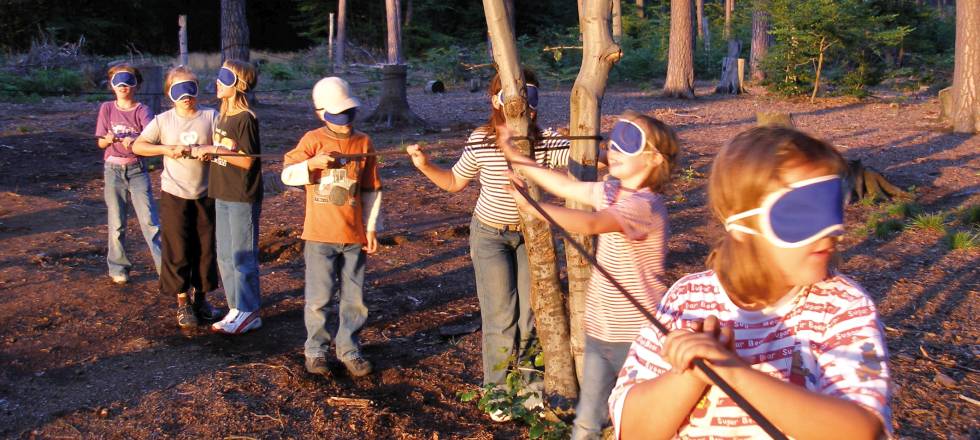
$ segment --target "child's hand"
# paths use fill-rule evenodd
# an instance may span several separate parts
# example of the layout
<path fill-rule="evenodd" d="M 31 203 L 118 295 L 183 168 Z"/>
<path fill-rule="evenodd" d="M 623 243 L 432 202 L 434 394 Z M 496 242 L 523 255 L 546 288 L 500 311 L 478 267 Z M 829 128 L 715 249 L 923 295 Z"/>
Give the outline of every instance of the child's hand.
<path fill-rule="evenodd" d="M 369 254 L 373 254 L 377 252 L 378 248 L 378 242 L 377 235 L 376 231 L 367 231 L 366 236 L 367 244 L 361 248 Z"/>
<path fill-rule="evenodd" d="M 125 149 L 131 149 L 132 144 L 134 143 L 135 139 L 134 137 L 125 137 L 120 140 Z"/>
<path fill-rule="evenodd" d="M 511 183 L 503 186 L 503 189 L 512 196 L 519 210 L 529 212 L 536 212 L 533 207 L 531 207 L 529 203 L 522 193 L 518 191 L 515 187 L 519 187 L 526 190 L 526 185 L 521 178 L 511 171 L 507 171 L 505 175 L 508 177 Z"/>
<path fill-rule="evenodd" d="M 320 153 L 315 156 L 311 158 L 307 161 L 307 165 L 309 170 L 325 169 L 329 167 L 329 165 L 336 159 L 327 153 Z"/>
<path fill-rule="evenodd" d="M 114 143 L 116 140 L 115 134 L 112 132 L 108 132 L 103 136 L 104 141 L 110 144 Z"/>
<path fill-rule="evenodd" d="M 747 363 L 734 352 L 734 335 L 732 327 L 721 327 L 716 316 L 710 316 L 697 324 L 694 329 L 683 329 L 673 331 L 667 336 L 663 351 L 664 357 L 673 367 L 673 371 L 681 374 L 692 373 L 704 383 L 709 385 L 713 382 L 692 364 L 695 358 L 703 359 L 716 368 L 747 367 Z"/>
<path fill-rule="evenodd" d="M 184 157 L 192 151 L 189 147 L 179 146 L 167 146 L 166 149 L 166 156 L 167 156 L 173 159 L 179 159 Z"/>
<path fill-rule="evenodd" d="M 514 166 L 536 166 L 537 164 L 530 158 L 522 154 L 514 148 L 511 130 L 505 125 L 500 125 L 496 127 L 497 137 L 497 145 L 507 160 L 509 162 Z"/>
<path fill-rule="evenodd" d="M 420 169 L 428 165 L 429 161 L 429 157 L 422 149 L 421 145 L 417 144 L 413 144 L 406 147 L 406 152 L 410 157 L 414 166 Z"/>

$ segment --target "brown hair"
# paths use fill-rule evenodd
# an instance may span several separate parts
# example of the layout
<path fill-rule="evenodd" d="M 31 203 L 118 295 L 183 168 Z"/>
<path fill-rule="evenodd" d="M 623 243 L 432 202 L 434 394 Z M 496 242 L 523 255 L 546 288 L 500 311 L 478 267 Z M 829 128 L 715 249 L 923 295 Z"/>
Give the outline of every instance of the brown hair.
<path fill-rule="evenodd" d="M 721 148 L 713 163 L 708 182 L 709 207 L 714 217 L 722 223 L 730 216 L 758 207 L 775 182 L 780 182 L 785 171 L 801 166 L 808 166 L 827 169 L 829 175 L 843 171 L 843 158 L 835 149 L 826 143 L 794 129 L 778 127 L 758 127 L 740 133 Z M 766 262 L 766 256 L 757 239 L 737 240 L 728 233 L 724 233 L 705 262 L 716 274 L 727 292 L 735 298 L 748 303 L 755 303 L 769 294 L 781 277 L 773 265 Z M 757 216 L 739 220 L 747 226 L 758 230 Z"/>
<path fill-rule="evenodd" d="M 490 114 L 488 122 L 485 126 L 492 135 L 496 136 L 496 126 L 505 124 L 506 120 L 502 106 L 498 108 L 493 106 L 493 99 L 502 88 L 502 84 L 499 73 L 496 73 L 489 84 L 487 92 L 491 102 Z M 531 70 L 524 68 L 523 72 L 525 83 L 531 85 L 540 86 L 536 75 Z M 541 130 L 537 124 L 536 115 L 531 120 L 531 124 L 530 131 L 540 138 Z"/>
<path fill-rule="evenodd" d="M 167 101 L 170 102 L 169 97 L 169 93 L 170 87 L 174 84 L 176 77 L 183 77 L 196 82 L 197 81 L 197 77 L 189 67 L 182 65 L 173 68 L 168 71 L 165 77 L 163 87 L 163 94 L 168 97 Z"/>
<path fill-rule="evenodd" d="M 237 107 L 251 113 L 247 97 L 246 92 L 254 88 L 257 82 L 257 75 L 256 70 L 251 63 L 235 60 L 226 60 L 222 66 L 234 72 L 237 77 L 237 80 L 234 86 L 235 90 L 235 96 L 229 99 L 234 101 Z M 228 99 L 223 99 L 221 103 L 220 112 L 220 116 L 225 116 L 229 106 Z"/>
<path fill-rule="evenodd" d="M 679 142 L 675 133 L 668 125 L 657 119 L 628 109 L 619 118 L 637 124 L 643 131 L 646 138 L 645 150 L 658 153 L 663 157 L 663 162 L 653 170 L 643 184 L 652 191 L 660 192 L 669 180 L 672 171 L 676 168 L 680 152 Z"/>
<path fill-rule="evenodd" d="M 137 87 L 141 86 L 143 79 L 141 73 L 137 68 L 130 65 L 126 63 L 120 63 L 109 68 L 107 73 L 108 85 L 111 90 L 112 86 L 111 82 L 112 78 L 116 73 L 125 71 L 131 73 L 136 77 L 137 83 Z"/>

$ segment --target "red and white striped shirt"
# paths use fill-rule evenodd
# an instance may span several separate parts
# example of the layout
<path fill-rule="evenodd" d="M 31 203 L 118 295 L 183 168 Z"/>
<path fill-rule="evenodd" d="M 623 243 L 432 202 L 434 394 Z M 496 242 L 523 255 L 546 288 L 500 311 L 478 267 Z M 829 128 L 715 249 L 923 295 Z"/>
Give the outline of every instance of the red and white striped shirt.
<path fill-rule="evenodd" d="M 661 197 L 646 188 L 635 191 L 622 189 L 619 180 L 611 179 L 593 184 L 590 197 L 592 206 L 598 211 L 609 209 L 624 231 L 599 234 L 596 259 L 649 313 L 654 313 L 658 302 L 667 290 L 667 286 L 662 277 L 665 271 L 665 261 L 669 231 L 666 207 Z M 604 276 L 593 267 L 586 299 L 585 329 L 588 335 L 607 342 L 632 342 L 648 321 L 638 309 Z"/>
<path fill-rule="evenodd" d="M 477 218 L 486 222 L 511 225 L 519 224 L 519 216 L 516 204 L 512 196 L 502 188 L 510 183 L 505 174 L 508 170 L 506 159 L 496 146 L 493 134 L 488 127 L 480 127 L 473 131 L 467 143 L 483 142 L 481 144 L 465 146 L 460 158 L 451 170 L 454 174 L 462 179 L 471 180 L 479 174 L 480 194 L 473 213 Z M 550 168 L 567 167 L 569 153 L 568 147 L 570 141 L 562 139 L 546 139 L 536 148 L 540 148 L 535 155 L 536 162 Z M 543 137 L 559 136 L 559 134 L 549 129 L 542 132 Z M 559 150 L 548 150 L 557 147 L 567 147 Z"/>
<path fill-rule="evenodd" d="M 673 285 L 659 305 L 656 316 L 671 330 L 693 327 L 693 322 L 715 314 L 724 326 L 734 327 L 736 353 L 752 364 L 752 368 L 815 392 L 855 402 L 879 416 L 886 430 L 891 433 L 890 396 L 886 346 L 874 304 L 860 286 L 850 279 L 840 275 L 804 288 L 761 311 L 742 310 L 731 301 L 714 273 L 707 271 L 686 276 Z M 675 438 L 692 439 L 732 439 L 765 438 L 765 432 L 719 388 L 711 387 L 679 430 Z M 665 339 L 652 325 L 644 328 L 634 342 L 609 399 L 610 413 L 619 438 L 623 407 L 627 394 L 634 385 L 658 377 L 672 368 L 660 355 Z M 649 408 L 650 413 L 655 415 L 657 408 Z"/>

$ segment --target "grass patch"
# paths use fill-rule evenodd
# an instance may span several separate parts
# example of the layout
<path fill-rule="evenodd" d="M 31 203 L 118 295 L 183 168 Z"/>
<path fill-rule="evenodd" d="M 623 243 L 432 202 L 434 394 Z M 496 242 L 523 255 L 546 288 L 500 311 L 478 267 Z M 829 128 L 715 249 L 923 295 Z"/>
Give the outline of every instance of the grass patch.
<path fill-rule="evenodd" d="M 890 216 L 897 217 L 901 219 L 906 219 L 914 216 L 921 212 L 921 207 L 910 201 L 899 201 L 886 206 L 885 210 Z"/>
<path fill-rule="evenodd" d="M 878 223 L 874 227 L 874 233 L 877 238 L 884 239 L 894 233 L 899 232 L 904 228 L 905 224 L 899 219 L 890 218 Z"/>
<path fill-rule="evenodd" d="M 962 221 L 964 225 L 971 226 L 980 226 L 980 205 L 974 205 L 963 209 L 960 216 Z"/>
<path fill-rule="evenodd" d="M 945 216 L 941 213 L 936 213 L 932 214 L 920 214 L 915 216 L 909 223 L 909 227 L 912 229 L 938 232 L 942 233 L 946 233 L 945 220 Z"/>
<path fill-rule="evenodd" d="M 980 234 L 967 232 L 963 231 L 959 231 L 946 236 L 945 240 L 947 245 L 950 250 L 973 249 L 980 247 Z"/>

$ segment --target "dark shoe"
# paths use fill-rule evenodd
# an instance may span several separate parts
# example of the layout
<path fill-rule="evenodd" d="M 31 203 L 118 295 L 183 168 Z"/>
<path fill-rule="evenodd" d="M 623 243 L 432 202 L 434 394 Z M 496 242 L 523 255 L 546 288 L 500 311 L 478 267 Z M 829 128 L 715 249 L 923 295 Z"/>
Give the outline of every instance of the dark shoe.
<path fill-rule="evenodd" d="M 326 375 L 329 371 L 327 366 L 327 362 L 325 357 L 321 355 L 316 357 L 305 357 L 305 367 L 308 372 L 312 374 L 322 375 Z"/>
<path fill-rule="evenodd" d="M 213 307 L 204 297 L 196 300 L 192 307 L 195 315 L 199 321 L 205 321 L 212 322 L 217 320 L 220 315 L 220 311 Z"/>
<path fill-rule="evenodd" d="M 358 354 L 349 359 L 341 360 L 349 372 L 354 377 L 364 377 L 372 372 L 372 364 Z"/>
<path fill-rule="evenodd" d="M 198 325 L 198 321 L 186 293 L 180 293 L 178 296 L 177 321 L 179 327 L 184 329 L 196 327 Z"/>

